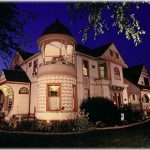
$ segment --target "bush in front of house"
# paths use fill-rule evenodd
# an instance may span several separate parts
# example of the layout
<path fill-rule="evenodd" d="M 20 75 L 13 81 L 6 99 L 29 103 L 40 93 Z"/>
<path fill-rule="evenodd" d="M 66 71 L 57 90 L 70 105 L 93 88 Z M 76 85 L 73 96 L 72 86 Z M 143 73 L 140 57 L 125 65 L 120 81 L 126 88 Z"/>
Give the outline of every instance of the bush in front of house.
<path fill-rule="evenodd" d="M 90 125 L 90 124 L 86 116 L 82 114 L 81 114 L 77 115 L 77 116 L 74 120 L 74 124 L 75 128 L 74 126 L 74 131 L 78 131 L 79 132 L 83 131 L 87 131 L 87 130 Z"/>
<path fill-rule="evenodd" d="M 0 112 L 0 130 L 8 130 L 12 129 L 12 128 L 9 122 L 7 121 L 5 121 L 5 113 L 4 112 Z"/>
<path fill-rule="evenodd" d="M 36 119 L 32 120 L 28 119 L 26 120 L 21 120 L 17 125 L 16 130 L 28 130 L 33 131 L 37 129 L 38 127 L 38 121 Z"/>
<path fill-rule="evenodd" d="M 85 115 L 89 115 L 88 116 L 89 121 L 95 124 L 98 122 L 102 122 L 100 123 L 105 124 L 108 126 L 116 125 L 120 125 L 121 120 L 121 116 L 120 111 L 116 105 L 110 100 L 108 98 L 100 97 L 90 97 L 88 98 L 82 102 L 82 103 L 80 107 L 81 111 L 84 112 Z"/>
<path fill-rule="evenodd" d="M 0 123 L 4 121 L 5 121 L 5 113 L 4 112 L 0 112 Z"/>
<path fill-rule="evenodd" d="M 74 127 L 74 121 L 72 120 L 66 120 L 58 121 L 60 120 L 56 121 L 52 121 L 51 128 L 51 132 L 72 132 L 72 131 Z"/>
<path fill-rule="evenodd" d="M 73 119 L 67 120 L 48 121 L 50 122 L 34 119 L 30 120 L 32 119 L 21 120 L 17 125 L 16 130 L 35 131 L 40 132 L 50 132 L 54 133 L 61 132 L 61 133 L 66 132 L 75 132 L 86 131 L 88 128 L 88 122 L 87 118 L 86 118 L 83 116 L 78 116 Z"/>
<path fill-rule="evenodd" d="M 124 112 L 124 120 L 128 122 L 126 123 L 131 123 L 139 121 L 143 119 L 143 113 L 141 112 L 137 112 L 132 109 L 132 104 L 127 104 L 123 106 L 121 111 L 122 111 L 123 114 Z"/>

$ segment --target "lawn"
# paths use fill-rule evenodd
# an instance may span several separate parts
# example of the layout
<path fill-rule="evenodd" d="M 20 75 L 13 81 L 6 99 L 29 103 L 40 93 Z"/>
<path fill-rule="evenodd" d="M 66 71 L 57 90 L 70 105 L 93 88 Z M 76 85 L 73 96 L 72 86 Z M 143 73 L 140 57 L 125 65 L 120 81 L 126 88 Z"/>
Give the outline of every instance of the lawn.
<path fill-rule="evenodd" d="M 68 135 L 36 135 L 30 134 L 32 135 L 21 133 L 0 133 L 0 148 L 150 148 L 150 120 L 149 122 L 144 124 L 124 129 L 109 130 L 97 131 L 93 131 L 85 133 Z"/>

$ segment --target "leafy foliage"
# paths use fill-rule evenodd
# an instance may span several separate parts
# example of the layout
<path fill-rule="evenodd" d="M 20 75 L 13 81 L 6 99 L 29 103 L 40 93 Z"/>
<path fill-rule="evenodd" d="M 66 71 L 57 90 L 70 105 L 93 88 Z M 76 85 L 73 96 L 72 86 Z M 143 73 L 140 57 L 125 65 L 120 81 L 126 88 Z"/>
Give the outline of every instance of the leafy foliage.
<path fill-rule="evenodd" d="M 20 50 L 21 50 L 21 46 L 20 43 L 25 43 L 28 41 L 29 44 L 29 35 L 25 34 L 24 31 L 24 26 L 27 22 L 28 20 L 33 19 L 35 18 L 35 14 L 32 13 L 28 11 L 22 10 L 21 10 L 18 8 L 16 3 L 0 3 L 0 41 L 0 55 L 4 61 L 5 66 L 7 67 L 7 63 L 9 62 L 9 57 L 12 57 L 13 51 Z"/>
<path fill-rule="evenodd" d="M 90 121 L 95 124 L 100 121 L 102 123 L 104 123 L 108 125 L 113 125 L 120 124 L 121 115 L 120 117 L 120 111 L 117 106 L 113 104 L 113 102 L 106 98 L 102 97 L 92 97 L 90 98 L 89 96 L 89 98 L 83 101 L 80 107 L 81 111 L 82 111 L 86 114 L 84 115 L 88 115 L 89 121 Z"/>
<path fill-rule="evenodd" d="M 126 122 L 130 123 L 136 122 L 143 119 L 143 113 L 141 112 L 137 112 L 133 111 L 132 106 L 133 105 L 129 104 L 127 106 L 127 104 L 123 106 L 121 111 L 124 113 L 124 117 L 125 121 L 128 121 Z"/>
<path fill-rule="evenodd" d="M 118 29 L 118 34 L 123 33 L 125 34 L 126 39 L 131 40 L 135 43 L 136 46 L 140 44 L 142 42 L 141 35 L 145 34 L 145 31 L 141 29 L 139 21 L 136 18 L 134 9 L 139 10 L 140 6 L 141 8 L 142 3 L 119 2 L 115 3 L 116 2 L 90 2 L 82 3 L 84 2 L 79 2 L 77 3 L 72 3 L 68 5 L 69 11 L 71 14 L 73 18 L 73 22 L 77 21 L 78 18 L 80 20 L 86 17 L 86 24 L 84 28 L 80 30 L 83 34 L 82 39 L 83 42 L 87 41 L 88 36 L 90 32 L 94 32 L 94 38 L 95 40 L 98 35 L 106 33 L 105 32 L 105 30 L 107 30 L 111 27 L 117 27 Z"/>
<path fill-rule="evenodd" d="M 17 126 L 17 129 L 22 130 L 33 130 L 37 128 L 38 124 L 37 120 L 23 120 L 19 122 Z"/>
<path fill-rule="evenodd" d="M 88 128 L 88 120 L 83 116 L 78 116 L 73 119 L 67 120 L 58 121 L 60 120 L 53 121 L 49 121 L 49 122 L 43 120 L 31 119 L 25 119 L 24 121 L 24 119 L 17 123 L 17 125 L 15 129 L 18 130 L 32 131 L 49 132 L 75 132 L 86 131 Z"/>

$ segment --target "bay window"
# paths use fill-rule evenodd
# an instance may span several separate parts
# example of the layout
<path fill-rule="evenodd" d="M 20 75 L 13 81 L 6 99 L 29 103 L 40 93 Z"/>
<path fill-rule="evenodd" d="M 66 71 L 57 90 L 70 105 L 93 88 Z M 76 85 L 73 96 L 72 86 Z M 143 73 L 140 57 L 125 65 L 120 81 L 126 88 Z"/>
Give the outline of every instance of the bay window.
<path fill-rule="evenodd" d="M 52 84 L 48 85 L 48 93 L 47 106 L 47 110 L 60 110 L 61 106 L 60 107 L 60 102 L 61 96 L 60 95 L 61 91 L 61 87 L 60 84 Z"/>

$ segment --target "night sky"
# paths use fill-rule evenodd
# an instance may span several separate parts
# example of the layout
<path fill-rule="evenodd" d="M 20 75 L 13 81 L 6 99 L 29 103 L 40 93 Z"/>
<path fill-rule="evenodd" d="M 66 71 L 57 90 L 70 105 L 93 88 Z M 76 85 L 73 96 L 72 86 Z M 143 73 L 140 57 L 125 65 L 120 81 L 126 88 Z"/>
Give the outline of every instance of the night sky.
<path fill-rule="evenodd" d="M 137 12 L 135 16 L 139 19 L 141 26 L 146 32 L 146 34 L 142 36 L 142 40 L 143 40 L 142 44 L 136 47 L 132 41 L 126 39 L 124 34 L 117 35 L 117 28 L 112 28 L 111 27 L 109 31 L 105 31 L 105 34 L 101 35 L 95 40 L 94 40 L 90 38 L 86 43 L 82 43 L 81 40 L 81 35 L 83 34 L 79 34 L 79 30 L 83 27 L 84 21 L 81 25 L 81 21 L 79 21 L 72 25 L 70 23 L 71 19 L 71 15 L 68 13 L 67 9 L 67 5 L 63 2 L 45 2 L 41 3 L 39 2 L 35 2 L 33 3 L 29 2 L 23 3 L 23 2 L 18 4 L 19 8 L 31 11 L 37 15 L 36 19 L 32 21 L 32 20 L 25 25 L 25 29 L 26 33 L 30 34 L 32 43 L 29 47 L 23 49 L 30 52 L 34 52 L 34 53 L 38 52 L 37 41 L 46 27 L 52 23 L 58 18 L 65 26 L 69 28 L 77 42 L 83 45 L 87 46 L 91 48 L 95 48 L 107 43 L 112 42 L 114 42 L 129 66 L 140 64 L 145 64 L 148 68 L 150 71 L 150 6 L 148 5 L 143 5 L 143 7 Z"/>

